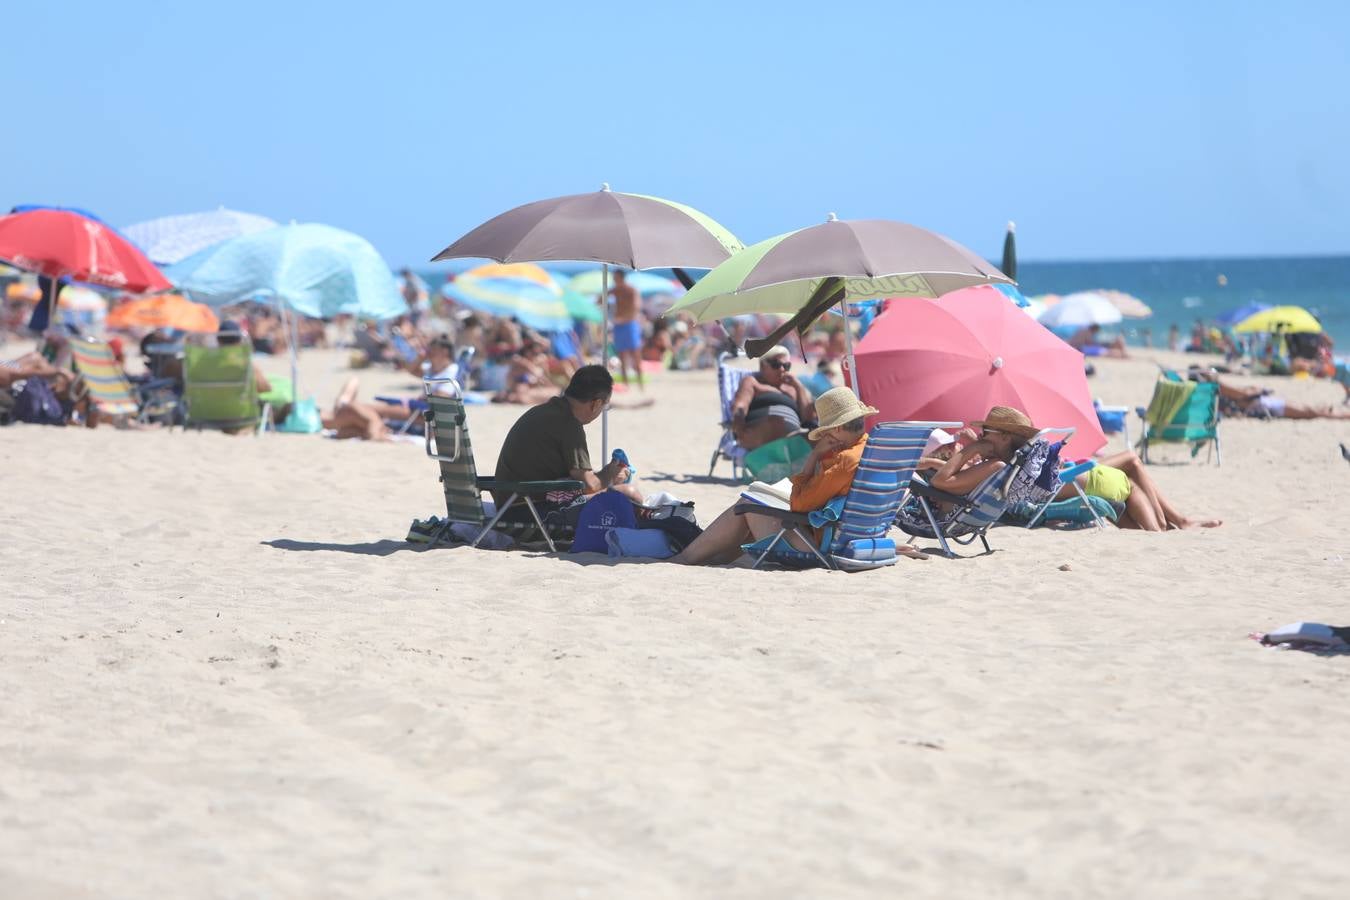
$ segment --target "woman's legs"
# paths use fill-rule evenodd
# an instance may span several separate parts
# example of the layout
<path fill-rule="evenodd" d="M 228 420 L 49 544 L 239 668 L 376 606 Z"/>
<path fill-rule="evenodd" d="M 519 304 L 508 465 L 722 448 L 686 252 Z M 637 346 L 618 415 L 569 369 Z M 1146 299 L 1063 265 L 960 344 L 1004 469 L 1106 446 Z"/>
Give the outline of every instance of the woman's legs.
<path fill-rule="evenodd" d="M 1129 477 L 1137 489 L 1144 492 L 1154 508 L 1156 518 L 1169 526 L 1181 529 L 1195 527 L 1217 527 L 1223 523 L 1218 519 L 1192 519 L 1180 513 L 1162 493 L 1137 455 L 1132 451 L 1126 450 L 1101 460 L 1102 464 L 1112 466 L 1121 470 Z"/>
<path fill-rule="evenodd" d="M 692 542 L 679 553 L 670 558 L 670 562 L 691 565 L 713 564 L 731 562 L 741 555 L 741 545 L 751 540 L 751 531 L 746 521 L 747 517 L 736 514 L 733 506 L 722 513 Z"/>
<path fill-rule="evenodd" d="M 1167 529 L 1165 523 L 1158 519 L 1155 509 L 1148 497 L 1136 485 L 1126 500 L 1126 509 L 1117 522 L 1121 528 L 1135 528 L 1147 531 L 1163 531 Z"/>

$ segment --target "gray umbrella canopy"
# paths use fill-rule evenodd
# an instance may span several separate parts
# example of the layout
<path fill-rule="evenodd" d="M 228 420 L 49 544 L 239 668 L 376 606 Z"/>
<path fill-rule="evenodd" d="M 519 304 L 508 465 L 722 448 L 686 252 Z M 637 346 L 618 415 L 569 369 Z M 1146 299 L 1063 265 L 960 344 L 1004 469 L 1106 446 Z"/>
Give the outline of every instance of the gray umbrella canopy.
<path fill-rule="evenodd" d="M 432 261 L 467 257 L 492 259 L 501 262 L 534 262 L 556 260 L 594 261 L 634 269 L 677 267 L 712 269 L 744 246 L 718 222 L 690 207 L 660 198 L 610 191 L 607 185 L 599 191 L 536 201 L 507 211 L 482 224 L 437 254 Z"/>

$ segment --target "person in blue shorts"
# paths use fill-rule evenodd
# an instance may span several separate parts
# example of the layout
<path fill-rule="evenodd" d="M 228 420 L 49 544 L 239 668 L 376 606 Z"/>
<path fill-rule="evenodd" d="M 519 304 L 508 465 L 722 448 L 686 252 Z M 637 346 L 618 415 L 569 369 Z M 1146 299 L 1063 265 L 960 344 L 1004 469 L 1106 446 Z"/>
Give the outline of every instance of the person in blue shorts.
<path fill-rule="evenodd" d="M 641 368 L 640 353 L 643 341 L 640 317 L 640 295 L 636 288 L 627 282 L 625 271 L 617 270 L 613 273 L 614 285 L 610 292 L 615 300 L 612 336 L 614 345 L 620 361 L 620 378 L 626 385 L 629 381 L 628 371 L 632 369 L 640 388 L 645 387 Z"/>

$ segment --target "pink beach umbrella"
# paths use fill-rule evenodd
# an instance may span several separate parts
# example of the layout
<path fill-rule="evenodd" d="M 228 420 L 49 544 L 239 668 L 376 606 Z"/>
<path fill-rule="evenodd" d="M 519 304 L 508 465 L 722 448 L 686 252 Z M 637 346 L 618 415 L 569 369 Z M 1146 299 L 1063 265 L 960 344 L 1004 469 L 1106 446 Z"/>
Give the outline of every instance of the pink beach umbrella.
<path fill-rule="evenodd" d="M 1025 412 L 1038 427 L 1074 427 L 1078 431 L 1066 448 L 1066 458 L 1084 459 L 1107 443 L 1097 420 L 1085 374 L 1083 355 L 1026 315 L 993 286 L 976 286 L 949 293 L 939 299 L 906 298 L 892 301 L 858 345 L 856 352 L 861 399 L 880 410 L 877 420 L 978 420 L 994 405 L 1012 406 Z"/>

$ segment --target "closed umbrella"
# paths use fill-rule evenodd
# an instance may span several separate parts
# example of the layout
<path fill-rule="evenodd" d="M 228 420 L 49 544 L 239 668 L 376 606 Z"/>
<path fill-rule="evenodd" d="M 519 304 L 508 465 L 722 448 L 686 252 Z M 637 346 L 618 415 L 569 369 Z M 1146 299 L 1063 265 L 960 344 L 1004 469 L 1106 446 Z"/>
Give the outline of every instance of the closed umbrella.
<path fill-rule="evenodd" d="M 1040 316 L 1038 320 L 1043 326 L 1057 330 L 1081 329 L 1093 325 L 1110 325 L 1120 323 L 1123 317 L 1119 309 L 1106 298 L 1095 292 L 1080 292 L 1063 297 Z"/>
<path fill-rule="evenodd" d="M 277 226 L 277 222 L 264 216 L 227 209 L 222 206 L 216 210 L 163 217 L 131 225 L 124 229 L 125 235 L 143 249 L 149 258 L 162 265 L 177 263 L 207 248 L 233 238 L 256 233 Z"/>
<path fill-rule="evenodd" d="M 112 310 L 105 322 L 106 327 L 116 329 L 142 328 L 147 329 L 176 329 L 189 332 L 212 333 L 219 329 L 219 319 L 207 305 L 192 302 L 178 294 L 160 294 L 123 303 Z"/>
<path fill-rule="evenodd" d="M 749 313 L 779 313 L 792 317 L 767 338 L 746 342 L 748 355 L 758 356 L 793 330 L 802 333 L 827 310 L 837 304 L 846 314 L 849 301 L 889 297 L 936 297 L 964 287 L 1010 281 L 1004 274 L 968 249 L 946 237 L 909 224 L 885 220 L 840 221 L 832 213 L 825 223 L 770 238 L 745 249 L 706 275 L 670 311 L 687 311 L 700 321 Z"/>
<path fill-rule="evenodd" d="M 1323 329 L 1317 319 L 1306 309 L 1296 306 L 1277 306 L 1251 314 L 1235 326 L 1234 331 L 1241 333 L 1273 333 L 1277 331 L 1285 333 L 1320 333 Z"/>
<path fill-rule="evenodd" d="M 1095 414 L 1081 354 L 1032 320 L 997 291 L 987 287 L 973 287 L 947 294 L 940 300 L 913 298 L 894 302 L 875 322 L 857 346 L 858 383 L 862 400 L 878 409 L 881 420 L 977 420 L 996 404 L 1022 409 L 1038 427 L 1073 427 L 1078 430 L 1069 448 L 1075 458 L 1085 458 L 1107 443 Z"/>
<path fill-rule="evenodd" d="M 1017 265 L 1015 231 L 1015 222 L 1008 221 L 1003 247 L 1001 271 L 1011 279 L 1015 281 L 1017 277 Z"/>
<path fill-rule="evenodd" d="M 601 295 L 607 295 L 609 265 L 633 269 L 668 268 L 714 268 L 744 246 L 718 222 L 692 207 L 656 197 L 611 191 L 606 183 L 599 191 L 541 200 L 509 210 L 480 225 L 441 251 L 432 261 L 456 258 L 487 258 L 498 262 L 591 261 L 602 263 Z M 608 455 L 607 411 L 602 418 L 602 458 Z M 603 345 L 608 345 L 608 315 L 604 315 Z"/>

